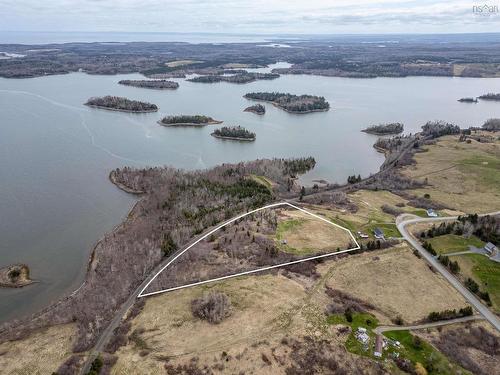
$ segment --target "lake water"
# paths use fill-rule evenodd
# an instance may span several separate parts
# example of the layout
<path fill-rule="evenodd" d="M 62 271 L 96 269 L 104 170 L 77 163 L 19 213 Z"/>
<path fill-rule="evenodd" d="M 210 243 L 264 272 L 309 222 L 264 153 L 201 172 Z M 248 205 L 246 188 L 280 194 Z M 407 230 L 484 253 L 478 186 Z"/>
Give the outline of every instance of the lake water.
<path fill-rule="evenodd" d="M 32 312 L 78 287 L 82 282 L 89 253 L 99 237 L 121 221 L 134 202 L 134 198 L 115 188 L 107 179 L 110 169 L 125 166 L 168 165 L 189 169 L 206 168 L 221 163 L 272 157 L 315 156 L 318 166 L 303 179 L 309 183 L 316 178 L 342 183 L 350 173 L 365 176 L 378 170 L 384 158 L 371 147 L 377 137 L 360 132 L 364 127 L 381 122 L 404 122 L 407 132 L 415 132 L 428 120 L 443 119 L 463 126 L 480 125 L 488 118 L 500 116 L 500 104 L 492 102 L 473 104 L 457 103 L 458 98 L 500 91 L 500 79 L 444 78 L 429 77 L 353 79 L 306 76 L 284 76 L 274 81 L 260 81 L 244 85 L 191 83 L 180 79 L 180 89 L 173 91 L 158 91 L 117 85 L 120 79 L 141 79 L 141 75 L 97 76 L 76 73 L 67 75 L 15 80 L 0 79 L 0 267 L 19 262 L 28 264 L 39 283 L 22 289 L 0 291 L 0 320 L 15 318 Z M 249 91 L 278 91 L 325 96 L 333 108 L 328 112 L 293 115 L 267 104 L 264 117 L 242 111 L 252 103 L 241 97 Z M 238 143 L 213 138 L 209 135 L 213 128 L 165 128 L 156 123 L 164 114 L 205 114 L 224 121 L 226 125 L 241 125 L 258 134 L 254 143 Z M 88 108 L 82 104 L 90 97 L 110 94 L 156 103 L 161 108 L 157 114 L 129 114 Z"/>

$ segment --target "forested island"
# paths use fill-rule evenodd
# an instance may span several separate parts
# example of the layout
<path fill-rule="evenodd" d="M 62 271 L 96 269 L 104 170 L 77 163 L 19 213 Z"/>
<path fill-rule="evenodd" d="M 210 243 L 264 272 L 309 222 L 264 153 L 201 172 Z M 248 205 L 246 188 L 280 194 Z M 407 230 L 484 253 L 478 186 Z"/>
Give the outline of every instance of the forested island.
<path fill-rule="evenodd" d="M 478 103 L 478 99 L 476 98 L 470 97 L 466 97 L 464 98 L 458 99 L 459 102 L 472 103 Z"/>
<path fill-rule="evenodd" d="M 28 266 L 24 264 L 17 264 L 9 266 L 0 269 L 0 287 L 18 288 L 23 287 L 34 282 L 30 278 L 30 272 Z"/>
<path fill-rule="evenodd" d="M 201 126 L 217 124 L 221 124 L 223 121 L 214 120 L 214 119 L 208 116 L 200 115 L 176 115 L 172 116 L 167 116 L 157 122 L 161 125 L 168 126 Z"/>
<path fill-rule="evenodd" d="M 265 113 L 265 108 L 264 106 L 260 104 L 256 104 L 248 107 L 243 111 L 246 112 L 251 112 L 260 115 L 264 115 Z"/>
<path fill-rule="evenodd" d="M 486 100 L 500 101 L 500 93 L 490 93 L 483 95 L 479 96 L 479 99 Z"/>
<path fill-rule="evenodd" d="M 374 125 L 362 130 L 362 132 L 365 132 L 369 134 L 380 135 L 384 135 L 397 134 L 402 133 L 404 129 L 404 125 L 401 123 L 385 123 L 387 124 L 382 124 Z"/>
<path fill-rule="evenodd" d="M 128 99 L 124 97 L 110 96 L 105 96 L 103 97 L 93 97 L 88 100 L 85 105 L 92 107 L 118 111 L 131 112 L 138 113 L 155 112 L 159 109 L 155 104 L 133 100 Z"/>
<path fill-rule="evenodd" d="M 227 75 L 207 75 L 195 77 L 187 80 L 191 82 L 206 83 L 210 83 L 225 82 L 242 84 L 252 82 L 258 80 L 270 80 L 275 79 L 280 77 L 280 75 L 275 73 L 239 73 L 241 74 Z"/>
<path fill-rule="evenodd" d="M 166 80 L 120 80 L 118 83 L 122 85 L 137 87 L 141 88 L 160 89 L 176 89 L 180 86 L 177 82 Z"/>
<path fill-rule="evenodd" d="M 256 137 L 255 133 L 251 132 L 244 128 L 240 126 L 233 127 L 223 127 L 214 131 L 211 135 L 217 138 L 228 139 L 232 140 L 245 141 L 255 141 Z"/>
<path fill-rule="evenodd" d="M 244 95 L 245 98 L 250 99 L 270 102 L 274 105 L 288 112 L 300 114 L 321 111 L 327 111 L 331 107 L 324 97 L 309 95 L 296 95 L 287 93 L 271 92 L 252 92 Z"/>

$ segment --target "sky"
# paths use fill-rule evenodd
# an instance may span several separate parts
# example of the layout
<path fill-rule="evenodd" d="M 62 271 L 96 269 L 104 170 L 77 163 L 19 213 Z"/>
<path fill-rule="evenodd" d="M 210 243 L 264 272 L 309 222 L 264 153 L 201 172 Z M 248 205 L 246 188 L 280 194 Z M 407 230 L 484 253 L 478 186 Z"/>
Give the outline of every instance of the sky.
<path fill-rule="evenodd" d="M 320 34 L 383 33 L 451 33 L 474 32 L 500 32 L 500 0 L 300 0 L 74 0 L 0 0 L 0 31 L 112 31 L 135 32 L 182 32 L 253 34 Z M 491 6 L 480 14 L 473 11 L 473 6 Z"/>

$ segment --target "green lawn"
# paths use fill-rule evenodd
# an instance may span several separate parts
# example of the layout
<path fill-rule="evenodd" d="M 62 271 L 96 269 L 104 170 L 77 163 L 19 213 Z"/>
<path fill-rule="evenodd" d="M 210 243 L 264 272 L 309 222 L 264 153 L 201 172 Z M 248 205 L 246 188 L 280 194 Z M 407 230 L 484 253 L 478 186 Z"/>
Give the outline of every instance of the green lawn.
<path fill-rule="evenodd" d="M 298 249 L 288 245 L 289 244 L 282 244 L 281 241 L 288 236 L 286 234 L 291 231 L 295 231 L 301 227 L 305 221 L 304 219 L 289 219 L 278 222 L 278 226 L 276 232 L 276 243 L 280 250 L 290 253 L 299 255 L 308 254 L 315 250 L 306 248 Z"/>
<path fill-rule="evenodd" d="M 353 322 L 348 322 L 343 314 L 337 314 L 331 315 L 327 318 L 327 322 L 332 325 L 339 324 L 350 326 L 352 330 L 345 344 L 347 350 L 352 353 L 376 359 L 373 354 L 375 339 L 375 335 L 372 331 L 378 324 L 378 320 L 373 315 L 366 313 L 353 313 Z M 367 329 L 367 332 L 370 337 L 370 342 L 367 349 L 363 347 L 363 344 L 357 340 L 354 334 L 359 327 L 363 327 Z"/>
<path fill-rule="evenodd" d="M 466 269 L 463 271 L 468 271 L 472 274 L 472 278 L 480 285 L 480 289 L 489 293 L 493 308 L 497 313 L 500 312 L 500 263 L 494 262 L 485 256 L 478 254 L 469 254 L 456 257 L 461 267 Z"/>
<path fill-rule="evenodd" d="M 461 373 L 468 373 L 457 365 L 452 363 L 441 353 L 428 343 L 421 339 L 417 342 L 414 335 L 413 335 L 408 331 L 389 331 L 384 333 L 386 337 L 400 342 L 402 346 L 401 348 L 394 348 L 390 347 L 389 352 L 399 352 L 401 356 L 411 361 L 415 365 L 417 362 L 421 364 L 425 367 L 429 374 L 438 374 L 443 375 Z"/>
<path fill-rule="evenodd" d="M 383 223 L 384 224 L 375 223 L 371 223 L 364 227 L 363 226 L 363 230 L 369 232 L 368 234 L 372 236 L 373 236 L 373 230 L 376 228 L 380 228 L 384 233 L 385 238 L 395 237 L 396 238 L 401 237 L 401 235 L 398 229 L 397 228 L 396 224 L 389 224 Z"/>
<path fill-rule="evenodd" d="M 461 171 L 474 176 L 477 181 L 478 185 L 488 186 L 497 188 L 500 184 L 500 159 L 489 155 L 475 155 L 470 158 L 466 159 L 460 161 L 460 169 Z"/>
<path fill-rule="evenodd" d="M 272 191 L 272 182 L 264 176 L 256 175 L 252 174 L 251 176 L 250 174 L 250 178 L 266 187 L 271 191 Z"/>
<path fill-rule="evenodd" d="M 469 238 L 452 234 L 448 234 L 432 238 L 426 240 L 431 244 L 438 254 L 446 254 L 455 252 L 464 251 L 468 250 L 468 246 L 471 245 L 480 248 L 484 246 L 484 244 L 478 237 L 472 236 Z"/>

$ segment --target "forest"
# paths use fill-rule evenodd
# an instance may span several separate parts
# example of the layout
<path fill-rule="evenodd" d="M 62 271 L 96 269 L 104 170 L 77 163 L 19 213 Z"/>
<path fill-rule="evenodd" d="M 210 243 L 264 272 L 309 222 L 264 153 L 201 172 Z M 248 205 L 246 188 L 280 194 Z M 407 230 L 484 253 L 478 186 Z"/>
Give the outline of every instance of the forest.
<path fill-rule="evenodd" d="M 215 130 L 212 134 L 213 136 L 223 138 L 232 139 L 255 140 L 256 138 L 255 133 L 251 132 L 244 128 L 240 126 L 236 126 L 234 127 L 224 127 Z"/>
<path fill-rule="evenodd" d="M 160 120 L 161 124 L 169 125 L 190 124 L 198 125 L 217 124 L 221 123 L 223 121 L 218 121 L 208 116 L 200 115 L 174 115 L 172 116 L 167 116 Z"/>
<path fill-rule="evenodd" d="M 275 105 L 289 112 L 296 113 L 305 113 L 319 111 L 326 111 L 331 107 L 324 97 L 309 95 L 296 95 L 288 93 L 270 92 L 252 92 L 244 95 L 245 98 L 255 100 L 259 100 L 271 102 Z"/>
<path fill-rule="evenodd" d="M 176 89 L 180 86 L 177 82 L 165 80 L 120 80 L 118 83 L 122 85 L 137 87 L 143 88 L 162 89 Z"/>
<path fill-rule="evenodd" d="M 500 131 L 500 119 L 496 118 L 492 118 L 485 121 L 486 122 L 482 125 L 482 129 L 484 130 L 491 131 Z"/>
<path fill-rule="evenodd" d="M 486 100 L 500 101 L 500 93 L 489 93 L 487 94 L 486 94 L 479 96 L 479 99 Z"/>
<path fill-rule="evenodd" d="M 275 79 L 280 77 L 280 75 L 275 73 L 248 73 L 244 73 L 229 75 L 217 75 L 219 74 L 211 75 L 207 75 L 195 77 L 187 80 L 191 82 L 208 83 L 226 82 L 242 84 L 256 81 L 257 80 L 270 80 Z"/>
<path fill-rule="evenodd" d="M 264 106 L 260 104 L 255 104 L 257 105 L 248 106 L 250 107 L 245 108 L 244 112 L 251 112 L 256 114 L 261 115 L 265 114 L 266 111 Z"/>
<path fill-rule="evenodd" d="M 401 123 L 389 123 L 385 124 L 380 124 L 371 126 L 361 131 L 371 134 L 378 135 L 382 135 L 397 134 L 402 133 L 404 129 L 404 125 Z"/>
<path fill-rule="evenodd" d="M 155 104 L 133 100 L 128 99 L 124 97 L 112 96 L 105 96 L 103 97 L 93 97 L 88 100 L 85 105 L 93 107 L 122 111 L 131 112 L 154 112 L 158 110 L 158 108 Z"/>

